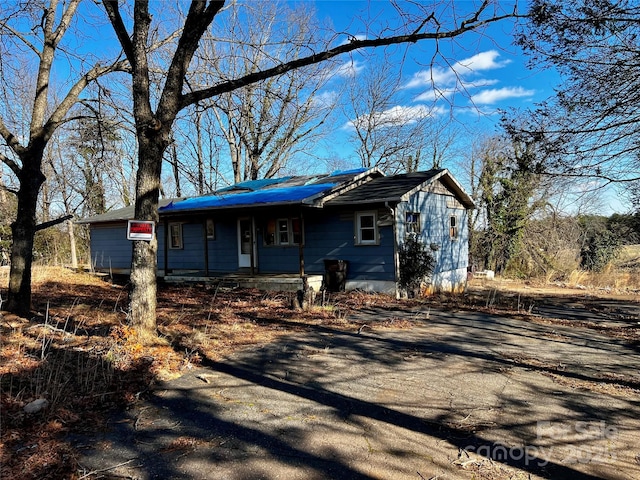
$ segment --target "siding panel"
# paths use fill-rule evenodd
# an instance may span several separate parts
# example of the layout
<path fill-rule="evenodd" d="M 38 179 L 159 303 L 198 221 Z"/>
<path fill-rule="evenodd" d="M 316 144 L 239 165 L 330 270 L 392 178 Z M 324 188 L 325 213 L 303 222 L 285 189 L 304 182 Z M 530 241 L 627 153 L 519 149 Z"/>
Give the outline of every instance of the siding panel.
<path fill-rule="evenodd" d="M 227 218 L 223 219 L 214 219 L 215 225 L 215 240 L 208 240 L 209 252 L 209 271 L 221 273 L 230 272 L 234 272 L 238 270 L 238 253 L 237 230 L 237 222 L 235 218 L 230 219 Z"/>
<path fill-rule="evenodd" d="M 448 194 L 429 192 L 417 192 L 408 201 L 399 205 L 397 214 L 398 224 L 398 241 L 403 243 L 405 236 L 405 226 L 406 212 L 414 212 L 419 211 L 422 232 L 419 238 L 425 245 L 433 245 L 438 249 L 433 251 L 436 262 L 434 277 L 446 277 L 446 274 L 455 272 L 457 276 L 459 271 L 466 270 L 468 263 L 468 219 L 467 212 L 455 198 Z M 456 239 L 450 237 L 450 216 L 455 216 L 459 233 Z"/>
<path fill-rule="evenodd" d="M 310 215 L 305 218 L 306 233 L 305 258 L 306 272 L 320 274 L 325 270 L 324 259 L 342 259 L 348 262 L 347 280 L 394 280 L 394 259 L 393 230 L 391 226 L 379 227 L 379 234 L 380 244 L 363 246 L 355 245 L 354 231 L 355 211 L 349 211 Z"/>
<path fill-rule="evenodd" d="M 132 242 L 127 239 L 127 223 L 103 225 L 92 225 L 90 235 L 91 261 L 94 267 L 99 270 L 118 269 L 129 269 L 131 264 L 132 254 Z"/>

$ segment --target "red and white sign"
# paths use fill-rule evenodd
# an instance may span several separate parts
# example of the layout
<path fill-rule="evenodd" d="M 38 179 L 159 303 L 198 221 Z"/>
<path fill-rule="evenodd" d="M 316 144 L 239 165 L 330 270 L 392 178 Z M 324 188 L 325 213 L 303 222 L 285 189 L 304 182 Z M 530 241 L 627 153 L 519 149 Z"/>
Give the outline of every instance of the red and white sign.
<path fill-rule="evenodd" d="M 127 235 L 127 239 L 132 240 L 145 240 L 149 241 L 153 239 L 155 234 L 155 222 L 151 221 L 129 220 L 128 222 Z"/>

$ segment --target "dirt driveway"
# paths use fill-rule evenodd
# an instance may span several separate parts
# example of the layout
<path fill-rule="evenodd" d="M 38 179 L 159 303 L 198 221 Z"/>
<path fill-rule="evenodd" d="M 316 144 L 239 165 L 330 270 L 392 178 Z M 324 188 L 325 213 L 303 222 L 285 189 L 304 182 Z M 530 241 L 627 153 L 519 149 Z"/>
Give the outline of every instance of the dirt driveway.
<path fill-rule="evenodd" d="M 75 438 L 86 478 L 185 479 L 344 479 L 573 478 L 640 479 L 640 347 L 605 335 L 594 329 L 546 321 L 536 316 L 504 316 L 477 312 L 438 310 L 427 306 L 409 311 L 374 309 L 357 313 L 365 327 L 353 333 L 322 327 L 245 351 L 220 362 L 207 361 L 179 379 L 160 384 L 130 410 L 113 418 L 106 429 L 90 437 Z M 597 312 L 568 300 L 531 309 L 555 317 L 610 320 L 605 311 Z M 381 318 L 410 320 L 412 328 L 379 329 L 374 326 Z M 625 303 L 623 321 L 632 326 L 640 320 L 638 305 Z"/>

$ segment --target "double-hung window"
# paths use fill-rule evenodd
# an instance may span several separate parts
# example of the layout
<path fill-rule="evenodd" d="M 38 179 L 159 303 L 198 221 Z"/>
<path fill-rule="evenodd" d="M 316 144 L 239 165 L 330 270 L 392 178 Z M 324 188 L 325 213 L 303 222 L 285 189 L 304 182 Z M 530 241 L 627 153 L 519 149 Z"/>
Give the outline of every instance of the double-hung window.
<path fill-rule="evenodd" d="M 207 239 L 211 240 L 215 240 L 215 224 L 213 219 L 212 218 L 208 218 L 207 220 L 206 218 L 206 233 Z"/>
<path fill-rule="evenodd" d="M 356 245 L 375 245 L 378 243 L 377 216 L 376 212 L 356 212 Z"/>
<path fill-rule="evenodd" d="M 278 245 L 287 245 L 290 243 L 289 228 L 289 219 L 278 219 L 277 222 Z"/>
<path fill-rule="evenodd" d="M 458 237 L 458 229 L 457 218 L 455 215 L 451 215 L 450 218 L 449 226 L 450 236 L 451 239 L 457 239 Z"/>
<path fill-rule="evenodd" d="M 420 212 L 406 212 L 405 223 L 405 235 L 414 237 L 421 233 L 420 216 Z"/>
<path fill-rule="evenodd" d="M 168 225 L 169 235 L 169 249 L 183 249 L 183 244 L 182 223 L 171 223 Z"/>
<path fill-rule="evenodd" d="M 264 230 L 263 241 L 265 245 L 270 246 L 280 245 L 284 246 L 291 245 L 299 245 L 302 241 L 302 227 L 300 218 L 295 217 L 293 218 L 287 218 L 271 219 L 267 220 Z"/>

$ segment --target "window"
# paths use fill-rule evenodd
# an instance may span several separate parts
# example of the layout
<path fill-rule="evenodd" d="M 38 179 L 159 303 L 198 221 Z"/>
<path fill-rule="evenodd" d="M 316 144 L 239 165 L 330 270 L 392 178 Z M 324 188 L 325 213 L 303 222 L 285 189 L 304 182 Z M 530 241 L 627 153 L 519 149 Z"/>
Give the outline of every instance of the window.
<path fill-rule="evenodd" d="M 450 229 L 449 227 L 450 234 L 450 238 L 453 239 L 457 239 L 458 237 L 458 232 L 457 217 L 453 214 L 450 218 Z"/>
<path fill-rule="evenodd" d="M 268 219 L 264 228 L 263 243 L 268 246 L 271 245 L 299 245 L 302 241 L 302 226 L 300 218 L 282 218 L 278 219 Z"/>
<path fill-rule="evenodd" d="M 289 223 L 288 219 L 280 219 L 277 221 L 278 233 L 278 244 L 283 245 L 289 245 Z"/>
<path fill-rule="evenodd" d="M 214 240 L 215 238 L 215 225 L 213 219 L 207 219 L 206 222 L 206 233 L 207 239 Z"/>
<path fill-rule="evenodd" d="M 420 216 L 419 212 L 406 212 L 405 227 L 405 233 L 407 236 L 412 235 L 419 235 L 421 232 L 420 220 Z"/>
<path fill-rule="evenodd" d="M 356 244 L 361 245 L 375 245 L 378 241 L 377 229 L 376 212 L 358 212 L 356 215 L 356 226 L 357 230 L 356 235 Z"/>
<path fill-rule="evenodd" d="M 169 248 L 174 249 L 182 249 L 183 247 L 182 228 L 182 224 L 178 223 L 170 223 L 168 227 L 169 231 Z"/>

